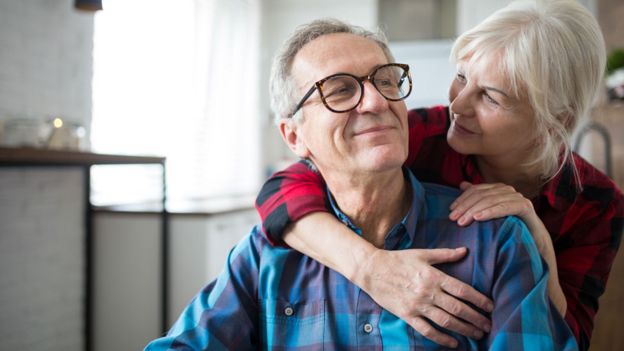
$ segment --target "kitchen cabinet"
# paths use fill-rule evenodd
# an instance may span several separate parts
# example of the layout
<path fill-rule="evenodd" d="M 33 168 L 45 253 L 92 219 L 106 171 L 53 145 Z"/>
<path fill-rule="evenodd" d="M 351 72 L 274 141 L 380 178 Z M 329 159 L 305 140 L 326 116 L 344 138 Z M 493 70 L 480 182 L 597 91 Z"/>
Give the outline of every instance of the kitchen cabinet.
<path fill-rule="evenodd" d="M 164 158 L 135 156 L 98 154 L 87 152 L 25 148 L 0 148 L 0 251 L 0 263 L 4 271 L 0 278 L 0 320 L 3 327 L 0 333 L 7 349 L 52 350 L 91 350 L 93 331 L 93 288 L 94 270 L 92 218 L 93 210 L 90 200 L 90 170 L 92 165 L 153 164 L 162 168 L 163 197 L 159 217 L 161 225 L 152 235 L 160 235 L 164 248 L 167 241 L 167 214 L 164 208 L 164 181 L 165 177 Z M 167 294 L 161 297 L 160 311 L 161 329 L 165 325 Z M 167 281 L 166 270 L 160 269 L 164 276 L 163 283 Z M 162 262 L 166 262 L 166 250 L 161 249 L 165 254 Z"/>
<path fill-rule="evenodd" d="M 101 208 L 96 211 L 94 217 L 95 276 L 94 337 L 94 350 L 101 351 L 115 349 L 142 349 L 149 341 L 162 335 L 158 311 L 163 292 L 160 271 L 161 257 L 159 237 L 152 234 L 158 230 L 159 220 L 158 214 L 152 212 L 118 208 Z M 168 262 L 169 282 L 167 286 L 169 301 L 167 328 L 171 327 L 183 309 L 200 290 L 218 275 L 224 265 L 228 252 L 260 221 L 252 206 L 253 197 L 233 205 L 207 208 L 169 206 L 170 225 L 168 250 L 169 256 Z"/>

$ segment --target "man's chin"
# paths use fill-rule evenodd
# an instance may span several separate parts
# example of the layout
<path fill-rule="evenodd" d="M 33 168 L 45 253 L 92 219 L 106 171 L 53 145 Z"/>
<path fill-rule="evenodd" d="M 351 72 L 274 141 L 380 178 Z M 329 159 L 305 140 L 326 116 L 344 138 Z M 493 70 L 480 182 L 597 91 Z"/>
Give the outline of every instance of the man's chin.
<path fill-rule="evenodd" d="M 395 152 L 377 152 L 366 155 L 366 157 L 361 163 L 363 167 L 361 168 L 368 170 L 372 172 L 383 172 L 387 171 L 400 170 L 406 159 L 406 155 L 393 151 Z"/>

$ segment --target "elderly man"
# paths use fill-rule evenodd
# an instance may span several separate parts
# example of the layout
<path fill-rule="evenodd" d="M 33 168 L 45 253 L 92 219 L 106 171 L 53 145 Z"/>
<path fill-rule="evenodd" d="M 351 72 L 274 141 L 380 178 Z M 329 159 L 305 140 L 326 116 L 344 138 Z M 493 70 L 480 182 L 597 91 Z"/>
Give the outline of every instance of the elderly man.
<path fill-rule="evenodd" d="M 403 101 L 410 93 L 412 84 L 408 66 L 394 63 L 383 36 L 333 20 L 313 22 L 300 28 L 286 43 L 274 63 L 271 88 L 272 106 L 277 116 L 281 135 L 292 151 L 323 174 L 334 213 L 344 224 L 376 246 L 394 250 L 411 248 L 468 247 L 469 255 L 459 263 L 441 265 L 441 270 L 471 285 L 494 301 L 494 305 L 486 308 L 492 321 L 480 316 L 485 334 L 475 328 L 473 340 L 452 332 L 461 349 L 552 350 L 576 349 L 574 338 L 562 318 L 548 302 L 546 287 L 548 276 L 534 243 L 524 224 L 515 217 L 458 227 L 448 219 L 448 207 L 458 194 L 456 190 L 440 186 L 420 183 L 402 166 L 407 156 L 408 139 L 407 110 Z M 152 342 L 146 349 L 307 349 L 441 349 L 390 312 L 384 310 L 364 292 L 344 277 L 308 257 L 288 248 L 271 246 L 257 225 L 230 253 L 224 271 L 192 301 L 166 336 Z"/>

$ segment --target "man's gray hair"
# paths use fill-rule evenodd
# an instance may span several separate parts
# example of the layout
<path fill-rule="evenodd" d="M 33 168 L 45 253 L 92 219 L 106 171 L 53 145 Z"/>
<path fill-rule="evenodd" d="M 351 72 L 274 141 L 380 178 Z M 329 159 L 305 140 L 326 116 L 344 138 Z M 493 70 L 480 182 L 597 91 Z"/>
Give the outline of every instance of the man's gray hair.
<path fill-rule="evenodd" d="M 301 98 L 300 93 L 295 85 L 291 74 L 292 64 L 295 57 L 301 48 L 315 39 L 324 35 L 339 33 L 346 33 L 351 34 L 372 40 L 382 49 L 389 62 L 394 62 L 394 58 L 388 47 L 388 42 L 384 33 L 379 30 L 375 32 L 334 19 L 319 19 L 300 26 L 296 30 L 283 44 L 273 60 L 270 82 L 270 96 L 271 108 L 274 114 L 276 124 L 281 119 L 290 117 L 299 99 Z M 295 119 L 299 119 L 301 115 L 301 110 L 292 117 Z"/>

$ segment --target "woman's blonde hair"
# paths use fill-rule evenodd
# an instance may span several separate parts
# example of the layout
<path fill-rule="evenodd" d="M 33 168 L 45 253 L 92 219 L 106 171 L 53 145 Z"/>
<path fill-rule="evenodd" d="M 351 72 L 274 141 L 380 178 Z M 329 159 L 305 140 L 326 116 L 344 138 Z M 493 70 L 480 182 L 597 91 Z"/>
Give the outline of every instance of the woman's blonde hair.
<path fill-rule="evenodd" d="M 606 55 L 603 37 L 596 19 L 584 7 L 573 0 L 535 0 L 513 2 L 506 7 L 496 12 L 475 27 L 460 36 L 455 42 L 451 52 L 451 59 L 455 61 L 467 58 L 472 61 L 490 58 L 492 54 L 501 54 L 500 70 L 510 81 L 510 87 L 517 97 L 525 94 L 534 112 L 538 146 L 533 161 L 526 166 L 539 165 L 543 171 L 542 178 L 547 181 L 559 173 L 567 161 L 571 162 L 578 176 L 571 153 L 570 139 L 576 127 L 587 118 L 601 84 L 605 68 Z"/>

